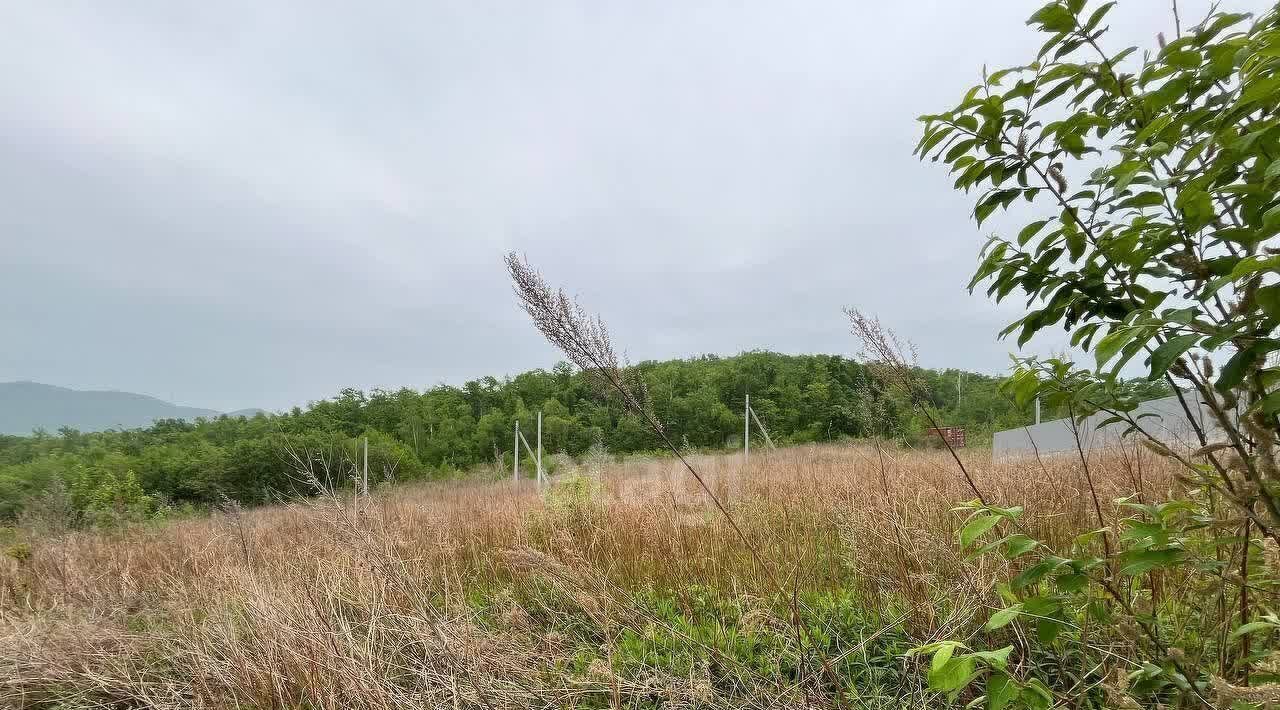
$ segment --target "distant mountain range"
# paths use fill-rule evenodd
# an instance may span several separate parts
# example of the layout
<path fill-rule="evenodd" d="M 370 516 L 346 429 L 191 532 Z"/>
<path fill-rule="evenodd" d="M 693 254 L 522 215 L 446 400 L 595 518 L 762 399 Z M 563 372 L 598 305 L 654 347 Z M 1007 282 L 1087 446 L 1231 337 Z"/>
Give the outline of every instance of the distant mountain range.
<path fill-rule="evenodd" d="M 61 427 L 69 427 L 85 432 L 100 431 L 108 429 L 130 429 L 147 427 L 160 419 L 182 419 L 191 421 L 199 417 L 211 418 L 224 414 L 215 410 L 180 406 L 149 396 L 129 392 L 77 390 L 26 381 L 0 383 L 0 434 L 28 435 L 38 428 L 54 433 Z M 252 416 L 262 411 L 257 408 L 225 413 L 231 416 Z"/>

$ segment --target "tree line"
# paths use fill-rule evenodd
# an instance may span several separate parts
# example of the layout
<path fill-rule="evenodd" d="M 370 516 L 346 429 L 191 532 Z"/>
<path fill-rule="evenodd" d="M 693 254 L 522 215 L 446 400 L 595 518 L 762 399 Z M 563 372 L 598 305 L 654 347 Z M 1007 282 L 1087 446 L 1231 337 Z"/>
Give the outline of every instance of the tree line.
<path fill-rule="evenodd" d="M 544 451 L 577 457 L 596 444 L 616 455 L 655 452 L 660 446 L 650 429 L 594 383 L 591 376 L 562 362 L 549 370 L 537 369 L 508 378 L 482 377 L 459 386 L 441 385 L 425 390 L 342 390 L 337 396 L 283 413 L 186 421 L 164 419 L 145 429 L 84 433 L 71 429 L 0 438 L 0 518 L 14 518 L 34 500 L 56 493 L 61 503 L 85 519 L 142 515 L 166 506 L 210 506 L 230 501 L 248 506 L 307 491 L 290 460 L 290 452 L 322 452 L 354 458 L 359 442 L 368 437 L 370 477 L 409 480 L 443 478 L 487 463 L 510 468 L 514 421 L 531 434 L 540 410 Z M 678 444 L 699 450 L 741 447 L 744 396 L 750 393 L 753 408 L 777 442 L 790 444 L 866 437 L 919 438 L 927 425 L 860 363 L 840 356 L 750 352 L 730 357 L 710 356 L 638 363 L 629 372 L 644 382 L 652 410 Z M 999 392 L 1001 378 L 952 370 L 921 370 L 931 402 L 945 424 L 967 427 L 971 442 L 989 441 L 991 431 L 1028 423 L 1028 414 Z"/>

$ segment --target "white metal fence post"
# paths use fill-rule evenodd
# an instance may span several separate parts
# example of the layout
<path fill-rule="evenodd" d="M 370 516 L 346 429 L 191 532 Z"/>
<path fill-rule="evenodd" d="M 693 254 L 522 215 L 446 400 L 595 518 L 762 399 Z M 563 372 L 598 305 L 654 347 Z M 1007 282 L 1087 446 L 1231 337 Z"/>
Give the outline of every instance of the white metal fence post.
<path fill-rule="evenodd" d="M 537 417 L 537 450 L 536 454 L 537 462 L 537 479 L 540 487 L 543 482 L 542 440 L 541 434 L 542 432 L 542 412 L 539 411 Z"/>
<path fill-rule="evenodd" d="M 518 484 L 519 476 L 520 437 L 518 418 L 515 422 L 515 429 L 513 453 L 513 482 Z"/>
<path fill-rule="evenodd" d="M 750 414 L 749 394 L 746 393 L 744 405 L 744 469 L 749 466 Z"/>

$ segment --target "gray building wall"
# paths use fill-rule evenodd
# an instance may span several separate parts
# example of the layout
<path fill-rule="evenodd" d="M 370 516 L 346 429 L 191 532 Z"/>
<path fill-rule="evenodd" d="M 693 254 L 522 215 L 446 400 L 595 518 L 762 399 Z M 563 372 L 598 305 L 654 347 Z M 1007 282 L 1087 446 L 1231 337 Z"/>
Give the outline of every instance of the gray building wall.
<path fill-rule="evenodd" d="M 1040 453 L 1044 454 L 1076 450 L 1076 437 L 1069 419 L 1060 419 L 995 433 L 993 440 L 993 456 Z M 1143 402 L 1131 413 L 1144 429 L 1171 448 L 1199 449 L 1199 441 L 1177 396 Z M 1087 452 L 1118 444 L 1124 431 L 1129 427 L 1126 423 L 1113 423 L 1098 429 L 1097 425 L 1112 415 L 1098 412 L 1077 425 L 1082 448 Z M 1223 436 L 1207 406 L 1193 393 L 1185 391 L 1184 398 L 1211 442 Z M 1145 413 L 1154 415 L 1136 419 Z"/>

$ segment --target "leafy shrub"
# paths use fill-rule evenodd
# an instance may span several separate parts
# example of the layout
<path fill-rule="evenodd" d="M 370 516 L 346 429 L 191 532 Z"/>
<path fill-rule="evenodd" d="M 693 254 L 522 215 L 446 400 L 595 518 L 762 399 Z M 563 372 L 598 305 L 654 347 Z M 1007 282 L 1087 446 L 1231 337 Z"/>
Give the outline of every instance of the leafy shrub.
<path fill-rule="evenodd" d="M 1078 422 L 1101 411 L 1152 450 L 1183 465 L 1183 487 L 1163 502 L 1118 501 L 1130 514 L 1113 526 L 1080 452 L 1087 498 L 1099 528 L 1067 549 L 1052 549 L 1019 529 L 1020 511 L 980 500 L 969 503 L 959 543 L 979 556 L 996 555 L 1015 562 L 1020 571 L 1002 587 L 1004 605 L 985 625 L 992 641 L 1008 626 L 1018 630 L 1011 643 L 992 652 L 949 639 L 917 650 L 931 658 L 928 682 L 953 697 L 973 691 L 990 707 L 1046 708 L 1061 701 L 1098 707 L 1181 706 L 1257 707 L 1280 699 L 1267 659 L 1276 649 L 1277 618 L 1257 606 L 1276 602 L 1275 562 L 1263 554 L 1263 543 L 1280 544 L 1280 475 L 1274 453 L 1280 431 L 1280 370 L 1266 362 L 1280 347 L 1279 251 L 1270 245 L 1280 229 L 1280 8 L 1247 23 L 1248 16 L 1217 11 L 1141 56 L 1132 47 L 1109 55 L 1103 47 L 1110 2 L 1088 8 L 1085 0 L 1054 0 L 1033 14 L 1029 22 L 1049 37 L 1031 64 L 987 74 L 952 111 L 927 116 L 918 154 L 950 165 L 958 189 L 982 188 L 973 212 L 978 225 L 1021 198 L 1044 213 L 1012 237 L 991 237 L 970 287 L 989 280 L 988 294 L 1000 301 L 1017 289 L 1028 297 L 1028 313 L 1005 329 L 1023 344 L 1047 327 L 1062 323 L 1072 334 L 1071 344 L 1093 352 L 1097 364 L 1085 370 L 1063 359 L 1022 358 L 1004 390 L 1020 405 L 1037 398 Z M 1141 394 L 1118 373 L 1137 356 L 1144 356 L 1150 382 L 1163 380 L 1183 403 L 1200 448 L 1182 452 L 1156 435 L 1133 413 Z M 1079 661 L 1075 675 L 1045 674 L 1064 656 Z M 1193 589 L 1195 604 L 1165 588 Z M 1015 667 L 1009 660 L 1016 648 L 1026 658 Z M 1219 351 L 1227 355 L 1220 369 L 1212 361 Z M 1213 426 L 1198 422 L 1203 405 Z"/>
<path fill-rule="evenodd" d="M 146 494 L 140 484 L 136 475 L 131 471 L 127 471 L 123 474 L 109 472 L 93 483 L 92 487 L 86 493 L 85 517 L 90 525 L 107 527 L 145 521 L 154 509 L 154 498 Z"/>
<path fill-rule="evenodd" d="M 21 564 L 25 564 L 31 560 L 33 553 L 31 545 L 26 542 L 19 542 L 13 544 L 6 548 L 5 554 Z"/>

